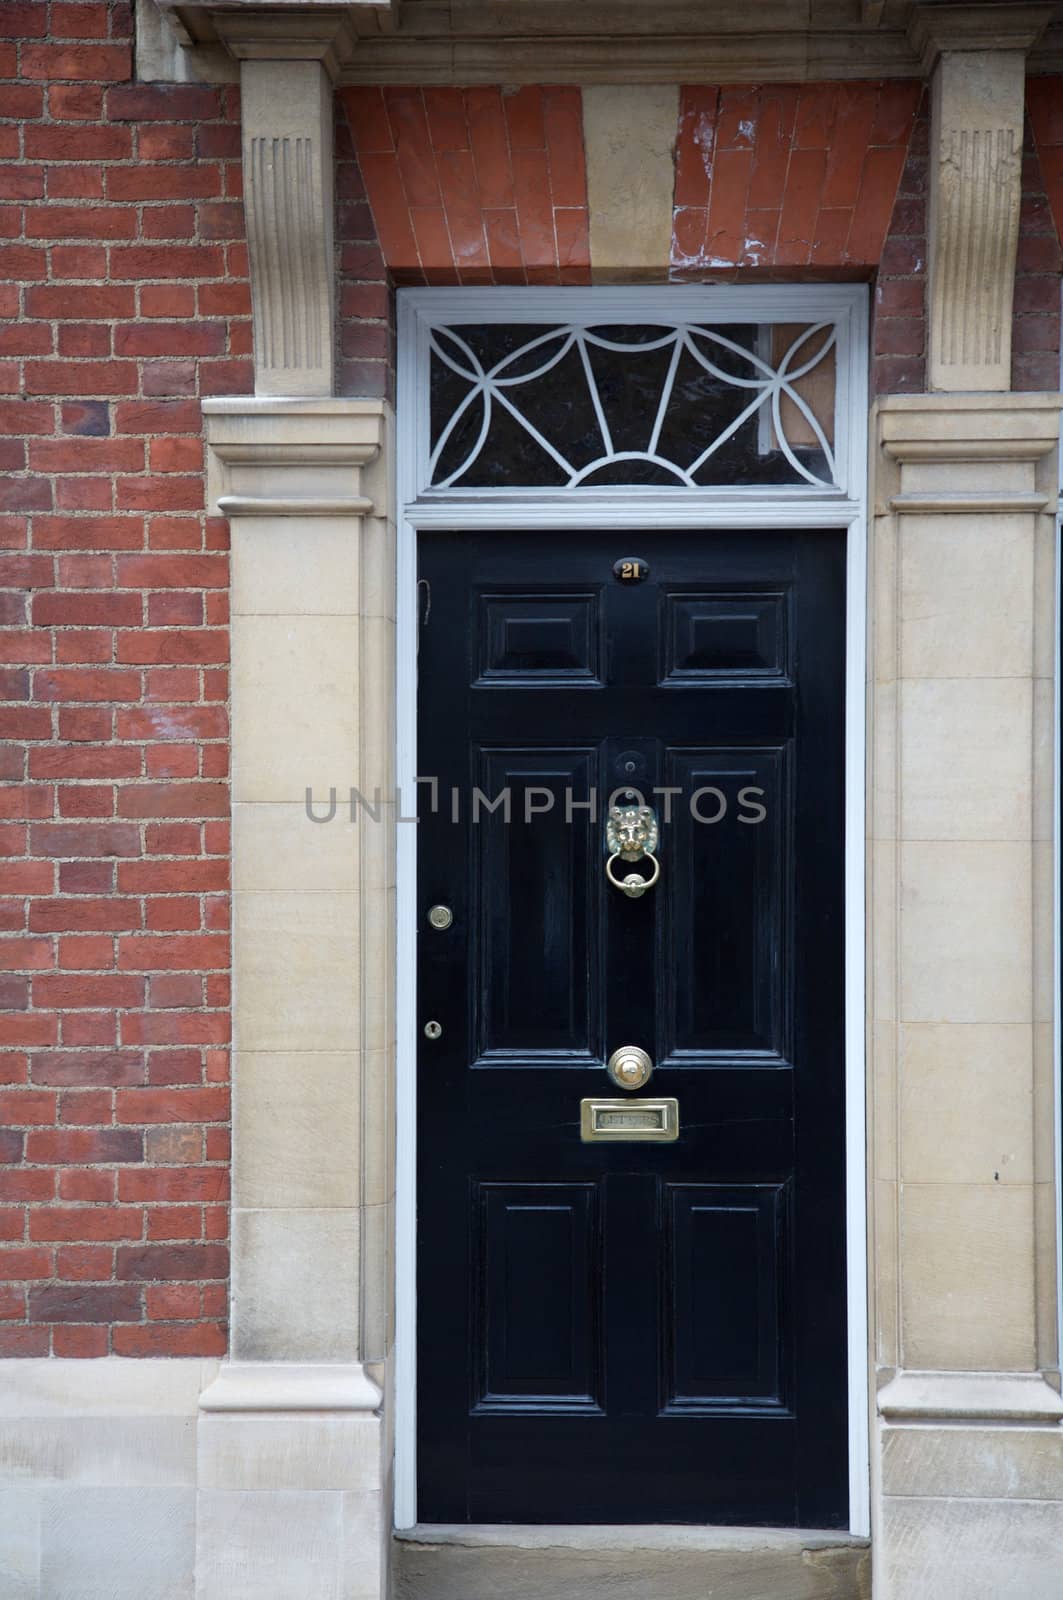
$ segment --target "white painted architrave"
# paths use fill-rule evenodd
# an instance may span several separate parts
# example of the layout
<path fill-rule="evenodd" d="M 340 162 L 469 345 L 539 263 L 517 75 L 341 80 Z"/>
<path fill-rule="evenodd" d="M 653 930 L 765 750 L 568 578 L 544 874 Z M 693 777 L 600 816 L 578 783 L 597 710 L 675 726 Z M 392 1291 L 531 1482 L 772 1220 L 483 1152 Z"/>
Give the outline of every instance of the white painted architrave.
<path fill-rule="evenodd" d="M 395 1526 L 403 1530 L 417 1522 L 416 1491 L 416 835 L 417 667 L 418 606 L 416 556 L 418 532 L 476 527 L 506 530 L 645 527 L 647 519 L 678 529 L 745 528 L 752 533 L 809 527 L 845 529 L 847 535 L 845 941 L 846 1055 L 846 1182 L 850 1532 L 861 1537 L 870 1534 L 869 1396 L 865 1002 L 865 892 L 868 318 L 867 288 L 859 284 L 829 286 L 419 289 L 400 291 L 398 301 L 397 505 L 398 517 L 396 776 L 403 797 L 397 847 L 397 1130 L 395 1410 Z M 807 484 L 765 488 L 660 489 L 626 485 L 612 490 L 426 491 L 429 458 L 428 326 L 461 318 L 480 322 L 598 324 L 697 321 L 705 324 L 836 321 L 838 342 L 835 444 L 838 488 L 820 489 Z"/>

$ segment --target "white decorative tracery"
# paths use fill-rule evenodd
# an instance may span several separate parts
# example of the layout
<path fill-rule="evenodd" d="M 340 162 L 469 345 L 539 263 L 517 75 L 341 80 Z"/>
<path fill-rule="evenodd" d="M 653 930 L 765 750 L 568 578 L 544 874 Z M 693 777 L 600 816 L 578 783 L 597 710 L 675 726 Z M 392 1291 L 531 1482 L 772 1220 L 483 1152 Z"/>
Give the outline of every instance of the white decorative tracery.
<path fill-rule="evenodd" d="M 604 469 L 626 462 L 647 464 L 671 475 L 677 488 L 704 488 L 697 475 L 713 455 L 753 419 L 760 423 L 761 454 L 765 437 L 782 453 L 797 479 L 820 489 L 832 489 L 838 481 L 834 450 L 820 421 L 796 385 L 816 368 L 836 346 L 837 328 L 833 322 L 821 321 L 802 327 L 776 365 L 764 349 L 752 350 L 716 328 L 688 322 L 662 324 L 659 336 L 634 340 L 617 339 L 589 325 L 562 324 L 538 333 L 487 366 L 454 325 L 436 324 L 428 332 L 431 355 L 470 386 L 438 430 L 431 453 L 428 482 L 433 491 L 457 488 L 489 444 L 496 406 L 508 413 L 554 463 L 565 480 L 562 487 L 578 490 Z M 556 368 L 573 349 L 577 351 L 603 447 L 594 460 L 577 466 L 566 453 L 564 438 L 552 441 L 522 412 L 519 392 Z M 640 356 L 654 350 L 671 350 L 655 412 L 647 417 L 645 449 L 616 450 L 600 385 L 590 354 L 591 348 Z M 684 354 L 713 379 L 751 396 L 694 459 L 684 464 L 662 453 L 661 440 L 676 397 L 676 380 Z M 790 401 L 817 441 L 827 476 L 818 476 L 807 459 L 801 460 L 786 435 L 783 397 Z M 461 460 L 440 475 L 440 464 L 460 424 L 477 404 L 483 407 L 478 430 Z M 713 352 L 727 351 L 747 366 L 748 376 L 728 371 L 713 359 Z M 544 359 L 525 370 L 526 363 L 541 349 Z M 623 473 L 612 481 L 624 483 Z"/>

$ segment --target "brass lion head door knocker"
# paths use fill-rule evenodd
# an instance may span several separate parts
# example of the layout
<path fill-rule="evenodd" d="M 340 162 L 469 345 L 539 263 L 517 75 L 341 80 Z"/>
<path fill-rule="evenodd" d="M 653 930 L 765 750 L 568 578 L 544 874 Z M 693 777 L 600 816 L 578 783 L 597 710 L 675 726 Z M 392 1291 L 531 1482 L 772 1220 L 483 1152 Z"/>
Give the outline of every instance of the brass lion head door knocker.
<path fill-rule="evenodd" d="M 638 899 L 657 883 L 660 874 L 660 864 L 655 854 L 659 841 L 659 829 L 656 814 L 652 808 L 643 804 L 612 805 L 608 812 L 605 831 L 606 875 L 609 882 L 630 898 Z M 616 876 L 613 865 L 618 860 L 628 864 L 648 860 L 652 865 L 652 875 L 646 878 L 637 873 L 626 874 L 622 879 Z"/>

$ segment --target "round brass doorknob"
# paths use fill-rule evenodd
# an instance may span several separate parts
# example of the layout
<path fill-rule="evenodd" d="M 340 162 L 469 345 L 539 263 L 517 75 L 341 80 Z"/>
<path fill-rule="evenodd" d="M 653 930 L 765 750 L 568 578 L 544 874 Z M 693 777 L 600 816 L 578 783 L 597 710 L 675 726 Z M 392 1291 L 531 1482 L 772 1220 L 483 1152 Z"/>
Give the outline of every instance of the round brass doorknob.
<path fill-rule="evenodd" d="M 607 1064 L 607 1071 L 613 1082 L 620 1088 L 633 1091 L 642 1088 L 649 1080 L 653 1071 L 653 1062 L 647 1052 L 637 1046 L 627 1045 L 622 1046 L 612 1053 Z"/>

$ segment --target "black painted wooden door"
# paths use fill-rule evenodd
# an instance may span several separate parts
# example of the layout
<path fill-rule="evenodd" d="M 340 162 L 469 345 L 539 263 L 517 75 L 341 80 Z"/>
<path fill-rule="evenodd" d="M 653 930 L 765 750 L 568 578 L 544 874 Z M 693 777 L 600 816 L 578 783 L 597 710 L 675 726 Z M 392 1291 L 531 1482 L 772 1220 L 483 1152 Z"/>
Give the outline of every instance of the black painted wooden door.
<path fill-rule="evenodd" d="M 419 771 L 422 781 L 419 834 L 418 1304 L 419 1520 L 441 1522 L 684 1522 L 835 1527 L 847 1525 L 847 1380 L 845 1330 L 843 964 L 844 541 L 838 533 L 598 532 L 428 534 L 421 539 Z M 622 1043 L 644 1046 L 656 1068 L 642 1095 L 676 1096 L 681 1129 L 675 1143 L 581 1143 L 580 1099 L 622 1092 L 606 1080 L 605 1059 Z M 610 792 L 632 785 L 659 812 L 661 880 L 638 900 L 605 883 L 604 812 Z M 614 563 L 630 556 L 649 566 L 641 582 L 614 577 Z M 450 928 L 433 929 L 426 914 L 437 903 L 454 911 Z"/>

